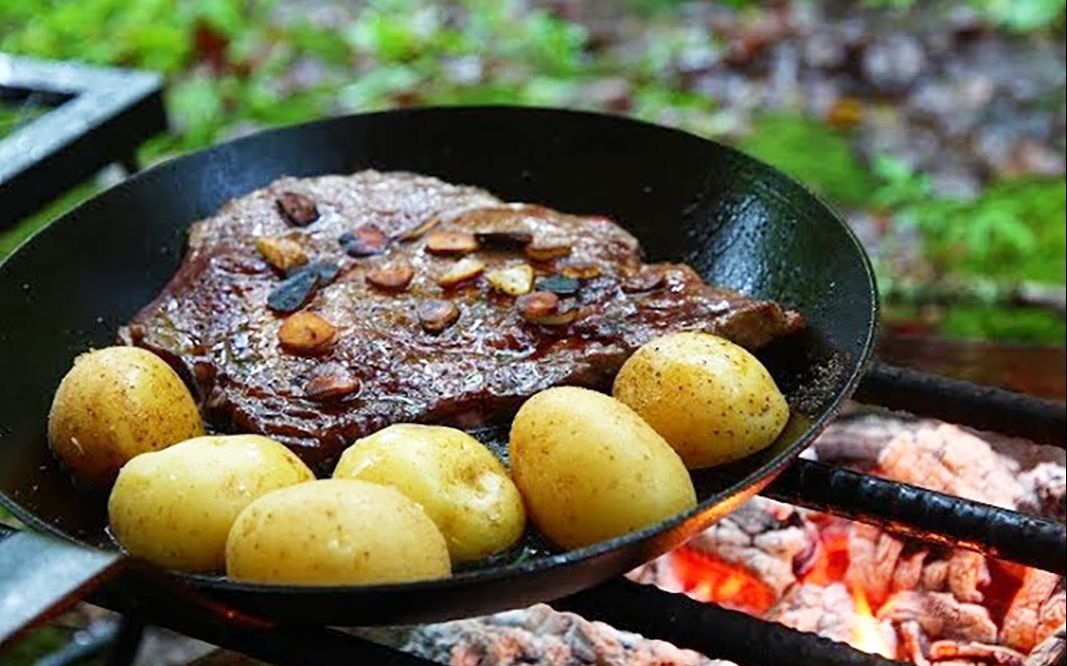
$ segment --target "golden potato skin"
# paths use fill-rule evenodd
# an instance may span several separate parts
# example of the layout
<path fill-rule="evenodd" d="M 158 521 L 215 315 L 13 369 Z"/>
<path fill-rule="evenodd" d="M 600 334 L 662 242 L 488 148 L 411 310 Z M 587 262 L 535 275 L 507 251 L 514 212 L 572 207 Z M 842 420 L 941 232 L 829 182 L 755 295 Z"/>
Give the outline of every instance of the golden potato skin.
<path fill-rule="evenodd" d="M 249 505 L 238 517 L 231 531 L 226 548 L 227 575 L 236 580 L 299 585 L 335 585 L 391 583 L 446 577 L 450 575 L 451 567 L 445 539 L 432 521 L 417 504 L 392 487 L 348 479 L 329 479 L 293 486 L 267 494 Z"/>
<path fill-rule="evenodd" d="M 742 458 L 771 444 L 783 430 L 789 417 L 788 404 L 769 373 L 757 358 L 741 347 L 720 337 L 702 333 L 677 333 L 658 338 L 642 346 L 624 364 L 614 382 L 613 395 L 634 410 L 672 446 L 690 469 L 705 468 Z"/>
<path fill-rule="evenodd" d="M 525 500 L 532 522 L 552 541 L 565 548 L 581 547 L 654 524 L 696 505 L 695 489 L 681 460 L 668 444 L 631 409 L 607 395 L 576 387 L 558 387 L 534 395 L 520 408 L 511 428 L 509 444 L 512 475 Z"/>
<path fill-rule="evenodd" d="M 204 434 L 202 422 L 194 400 L 176 372 L 161 359 L 149 351 L 134 347 L 117 346 L 91 351 L 78 356 L 60 384 L 54 396 L 48 419 L 48 436 L 54 454 L 80 481 L 89 486 L 106 486 L 112 482 L 122 465 L 139 453 L 161 449 L 181 441 Z"/>
<path fill-rule="evenodd" d="M 203 436 L 182 442 L 161 451 L 142 454 L 132 459 L 121 469 L 108 501 L 110 528 L 114 537 L 129 553 L 165 567 L 193 571 L 221 571 L 224 567 L 225 545 L 230 528 L 240 512 L 257 498 L 273 490 L 313 480 L 315 475 L 296 456 L 280 443 L 259 435 Z"/>
<path fill-rule="evenodd" d="M 395 424 L 357 441 L 345 451 L 333 473 L 333 477 L 355 479 L 392 486 L 419 504 L 444 535 L 453 561 L 470 561 L 505 550 L 520 538 L 525 528 L 525 513 L 522 498 L 503 465 L 487 448 L 468 434 L 454 428 L 409 424 Z"/>

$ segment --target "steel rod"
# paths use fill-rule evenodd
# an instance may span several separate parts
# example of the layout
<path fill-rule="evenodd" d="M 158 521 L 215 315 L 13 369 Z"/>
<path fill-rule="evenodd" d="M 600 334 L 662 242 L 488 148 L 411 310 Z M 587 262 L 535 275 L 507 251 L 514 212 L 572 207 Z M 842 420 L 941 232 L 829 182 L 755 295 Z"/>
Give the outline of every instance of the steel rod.
<path fill-rule="evenodd" d="M 852 471 L 845 468 L 799 459 L 783 472 L 762 494 L 777 500 L 876 525 L 894 534 L 935 544 L 964 548 L 1063 575 L 1067 560 L 1067 532 L 1063 524 L 1006 509 Z"/>
<path fill-rule="evenodd" d="M 859 651 L 848 645 L 714 605 L 695 601 L 683 595 L 665 592 L 652 586 L 641 585 L 618 578 L 553 603 L 555 608 L 580 614 L 588 619 L 604 621 L 616 627 L 670 642 L 679 647 L 691 649 L 710 657 L 733 661 L 746 666 L 795 666 L 799 664 L 817 664 L 821 666 L 899 666 L 900 662 Z"/>
<path fill-rule="evenodd" d="M 1023 437 L 1039 443 L 1065 448 L 1065 429 L 1067 425 L 1067 407 L 1064 403 L 1030 396 L 901 367 L 875 363 L 868 370 L 853 397 L 860 402 L 905 411 L 918 416 L 930 417 L 1013 436 Z"/>

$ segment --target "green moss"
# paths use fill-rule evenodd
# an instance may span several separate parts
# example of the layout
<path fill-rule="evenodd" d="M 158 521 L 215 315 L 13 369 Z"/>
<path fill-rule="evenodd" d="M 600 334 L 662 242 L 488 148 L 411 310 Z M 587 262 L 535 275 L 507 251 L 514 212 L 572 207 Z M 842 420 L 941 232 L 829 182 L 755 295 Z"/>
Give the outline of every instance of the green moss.
<path fill-rule="evenodd" d="M 757 118 L 750 133 L 738 143 L 748 153 L 779 168 L 834 202 L 846 206 L 859 206 L 867 202 L 877 184 L 865 167 L 855 156 L 845 134 L 822 123 L 799 115 L 773 114 Z"/>

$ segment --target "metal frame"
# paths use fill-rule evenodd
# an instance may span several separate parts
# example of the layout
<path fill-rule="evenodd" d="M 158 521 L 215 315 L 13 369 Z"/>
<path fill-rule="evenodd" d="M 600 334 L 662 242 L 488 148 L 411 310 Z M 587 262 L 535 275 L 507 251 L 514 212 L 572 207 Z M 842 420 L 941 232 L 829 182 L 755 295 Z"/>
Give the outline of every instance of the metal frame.
<path fill-rule="evenodd" d="M 8 227 L 39 209 L 72 187 L 86 180 L 106 164 L 119 162 L 130 172 L 137 171 L 136 150 L 145 140 L 168 129 L 162 98 L 163 80 L 159 75 L 149 72 L 95 67 L 69 62 L 51 62 L 0 54 L 0 100 L 18 100 L 34 96 L 55 108 L 0 141 L 0 230 Z"/>

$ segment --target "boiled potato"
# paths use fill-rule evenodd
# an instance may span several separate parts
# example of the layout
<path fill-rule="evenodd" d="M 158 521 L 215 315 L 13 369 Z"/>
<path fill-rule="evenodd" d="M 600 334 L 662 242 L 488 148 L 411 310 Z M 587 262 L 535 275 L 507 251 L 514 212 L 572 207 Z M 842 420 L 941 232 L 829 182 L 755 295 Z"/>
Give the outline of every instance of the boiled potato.
<path fill-rule="evenodd" d="M 160 451 L 141 454 L 122 467 L 110 496 L 108 506 L 111 533 L 129 553 L 166 567 L 194 571 L 222 570 L 224 564 L 225 544 L 231 526 L 241 511 L 254 500 L 270 491 L 315 479 L 313 473 L 286 447 L 266 437 L 255 435 L 201 437 L 185 441 Z"/>
<path fill-rule="evenodd" d="M 445 538 L 419 505 L 391 487 L 350 479 L 331 479 L 302 484 L 270 493 L 249 505 L 238 517 L 230 533 L 226 549 L 227 575 L 236 580 L 307 585 L 331 585 L 389 583 L 446 577 L 450 575 L 450 562 Z"/>
<path fill-rule="evenodd" d="M 448 427 L 397 423 L 356 442 L 344 452 L 333 474 L 333 478 L 349 478 L 392 486 L 420 505 L 443 533 L 453 561 L 473 560 L 504 550 L 519 540 L 525 525 L 525 513 L 521 497 L 504 467 L 488 449 L 467 433 Z"/>
<path fill-rule="evenodd" d="M 681 460 L 668 444 L 630 408 L 606 395 L 576 387 L 558 387 L 534 395 L 520 408 L 511 428 L 509 446 L 513 477 L 525 500 L 533 523 L 551 540 L 565 548 L 575 548 L 617 536 L 654 524 L 696 505 L 695 489 Z"/>
<path fill-rule="evenodd" d="M 703 468 L 739 459 L 767 446 L 774 441 L 784 428 L 789 416 L 788 404 L 765 367 L 748 351 L 723 338 L 703 333 L 676 333 L 656 339 L 639 348 L 626 362 L 616 377 L 612 394 L 635 411 L 675 449 L 690 469 Z"/>
<path fill-rule="evenodd" d="M 56 456 L 80 481 L 89 486 L 105 486 L 113 481 L 122 465 L 139 453 L 161 449 L 186 439 L 203 434 L 203 426 L 195 402 L 177 373 L 159 357 L 144 349 L 121 346 L 91 351 L 78 356 L 56 391 L 48 418 L 48 434 L 51 447 Z"/>

